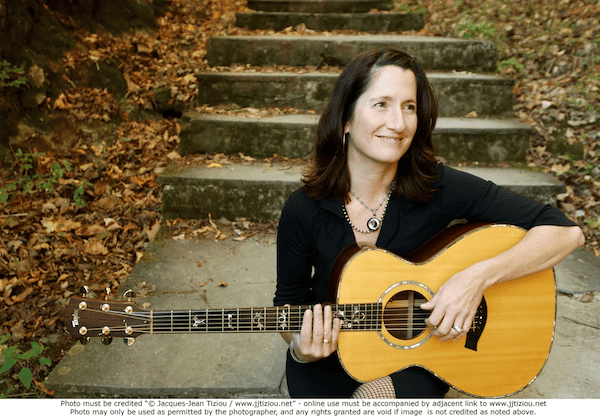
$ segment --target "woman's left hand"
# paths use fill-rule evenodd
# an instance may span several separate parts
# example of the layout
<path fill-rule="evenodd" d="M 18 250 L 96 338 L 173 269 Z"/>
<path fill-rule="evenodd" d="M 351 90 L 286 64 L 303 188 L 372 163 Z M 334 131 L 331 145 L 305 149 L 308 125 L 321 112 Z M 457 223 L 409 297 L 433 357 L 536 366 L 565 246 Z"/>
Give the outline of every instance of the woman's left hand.
<path fill-rule="evenodd" d="M 483 282 L 482 274 L 478 270 L 477 264 L 466 269 L 452 276 L 447 282 L 443 284 L 433 298 L 421 306 L 422 309 L 432 311 L 426 322 L 434 328 L 432 334 L 439 337 L 441 341 L 454 340 L 459 340 L 467 334 L 482 299 L 485 288 Z"/>

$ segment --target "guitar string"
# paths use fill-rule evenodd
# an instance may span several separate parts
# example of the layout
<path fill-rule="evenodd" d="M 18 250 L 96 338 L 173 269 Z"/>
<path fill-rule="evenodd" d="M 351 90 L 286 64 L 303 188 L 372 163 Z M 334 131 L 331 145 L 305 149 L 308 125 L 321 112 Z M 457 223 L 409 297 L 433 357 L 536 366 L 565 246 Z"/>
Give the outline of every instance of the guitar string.
<path fill-rule="evenodd" d="M 152 319 L 156 321 L 181 319 L 184 320 L 189 320 L 191 316 L 200 317 L 217 320 L 223 319 L 225 315 L 235 315 L 237 319 L 267 319 L 276 320 L 282 315 L 274 310 L 263 312 L 254 311 L 254 313 L 246 310 L 224 310 L 220 311 L 210 310 L 187 310 L 176 311 L 160 314 L 146 314 L 142 313 L 128 314 L 126 312 L 114 311 L 99 311 L 87 309 L 88 312 L 92 312 L 129 317 L 140 319 Z M 420 317 L 425 316 L 429 316 L 429 312 L 414 307 L 412 312 L 404 308 L 386 308 L 383 312 L 384 320 L 394 319 L 392 318 L 415 316 Z M 368 312 L 359 311 L 359 314 L 366 316 L 360 321 L 371 320 L 381 320 L 381 309 L 374 312 Z M 288 312 L 286 316 L 291 321 L 301 322 L 303 318 L 303 314 L 292 314 Z M 355 314 L 348 317 L 342 316 L 342 320 L 348 319 L 353 320 L 357 319 Z M 334 314 L 333 318 L 341 318 Z"/>
<path fill-rule="evenodd" d="M 142 318 L 159 317 L 176 317 L 187 318 L 190 313 L 197 314 L 204 314 L 204 316 L 222 316 L 225 314 L 233 314 L 253 316 L 259 315 L 280 316 L 283 311 L 286 316 L 302 318 L 305 310 L 301 310 L 300 313 L 291 311 L 287 309 L 256 309 L 252 310 L 248 309 L 228 309 L 216 310 L 212 309 L 204 310 L 183 310 L 144 312 L 141 313 L 137 312 L 133 314 L 122 311 L 109 310 L 105 311 L 91 309 L 89 308 L 82 310 L 86 312 L 93 312 L 129 316 L 133 316 Z M 382 310 L 385 315 L 391 314 L 395 311 L 401 311 L 409 314 L 411 308 L 403 307 L 392 307 L 382 309 L 378 307 L 373 310 L 363 309 L 355 309 L 350 311 L 343 309 L 339 309 L 332 314 L 337 316 L 335 312 L 345 314 L 348 312 L 365 315 L 381 315 Z M 429 312 L 418 308 L 412 308 L 412 313 L 421 313 L 426 314 Z"/>
<path fill-rule="evenodd" d="M 143 319 L 149 318 L 160 319 L 169 318 L 188 319 L 191 314 L 207 317 L 221 317 L 232 314 L 247 317 L 266 316 L 272 318 L 281 316 L 281 312 L 285 312 L 285 316 L 291 319 L 302 319 L 304 311 L 295 312 L 284 309 L 280 310 L 270 309 L 266 310 L 256 309 L 252 311 L 248 309 L 198 310 L 183 310 L 164 312 L 154 312 L 129 314 L 125 312 L 110 310 L 112 311 L 106 311 L 87 309 L 87 311 L 127 316 L 134 316 Z M 384 316 L 420 315 L 427 315 L 430 313 L 419 308 L 412 308 L 411 312 L 409 308 L 403 307 L 401 308 L 387 308 L 383 309 Z M 350 311 L 341 309 L 333 313 L 334 318 L 339 318 L 341 313 L 343 319 L 347 314 L 350 316 L 360 315 L 369 316 L 378 315 L 374 318 L 379 319 L 382 312 L 382 308 L 375 308 L 375 310 L 358 310 Z"/>
<path fill-rule="evenodd" d="M 227 323 L 222 319 L 227 310 L 218 311 L 209 310 L 213 315 L 213 320 L 217 315 L 220 320 L 213 322 L 208 322 L 192 329 L 190 317 L 190 312 L 198 312 L 200 311 L 174 311 L 175 313 L 164 313 L 163 319 L 154 317 L 152 325 L 153 331 L 166 330 L 170 332 L 180 331 L 185 332 L 198 332 L 204 330 L 225 330 L 225 332 L 238 331 L 258 332 L 270 329 L 282 332 L 281 323 L 275 319 L 278 315 L 272 315 L 270 324 L 266 316 L 262 326 L 266 329 L 261 329 L 256 321 L 252 322 L 252 316 L 248 313 L 251 321 L 240 321 L 239 317 Z M 405 315 L 387 313 L 384 319 L 386 330 L 426 329 L 427 325 L 418 321 L 423 317 L 429 316 L 427 312 L 421 312 L 418 317 L 411 325 Z M 347 326 L 341 330 L 375 330 L 381 326 L 381 316 L 377 316 L 360 320 L 343 321 L 343 325 Z M 148 316 L 141 316 L 115 311 L 98 311 L 89 309 L 86 311 L 119 316 L 123 316 L 141 321 L 147 321 Z M 290 331 L 299 329 L 301 320 L 297 319 L 290 319 L 287 324 Z M 126 325 L 135 330 L 148 327 L 148 322 L 141 325 Z M 125 329 L 125 323 L 115 326 L 109 329 Z M 405 310 L 405 308 L 387 308 L 386 311 L 395 310 Z M 88 328 L 93 331 L 101 328 Z M 210 316 L 203 318 L 210 321 Z M 273 308 L 270 312 L 277 312 Z M 408 325 L 401 325 L 404 321 Z"/>
<path fill-rule="evenodd" d="M 185 332 L 218 331 L 224 332 L 229 331 L 256 331 L 258 332 L 267 330 L 280 331 L 295 331 L 300 329 L 299 325 L 288 324 L 283 329 L 279 323 L 256 325 L 258 324 L 241 324 L 239 325 L 235 322 L 225 324 L 221 322 L 203 324 L 195 327 L 187 321 L 178 323 L 164 322 L 153 323 L 152 328 L 153 331 L 169 331 L 184 330 Z M 358 331 L 365 330 L 377 330 L 381 328 L 381 321 L 368 322 L 352 323 L 342 325 L 342 331 L 354 330 Z M 426 329 L 429 326 L 422 322 L 415 322 L 411 324 L 393 323 L 387 322 L 382 325 L 389 330 L 402 330 L 420 328 Z M 108 327 L 111 329 L 124 329 L 128 326 L 134 330 L 138 329 L 151 328 L 146 322 L 142 324 L 120 325 L 116 326 L 114 325 Z M 92 327 L 88 330 L 94 330 Z"/>

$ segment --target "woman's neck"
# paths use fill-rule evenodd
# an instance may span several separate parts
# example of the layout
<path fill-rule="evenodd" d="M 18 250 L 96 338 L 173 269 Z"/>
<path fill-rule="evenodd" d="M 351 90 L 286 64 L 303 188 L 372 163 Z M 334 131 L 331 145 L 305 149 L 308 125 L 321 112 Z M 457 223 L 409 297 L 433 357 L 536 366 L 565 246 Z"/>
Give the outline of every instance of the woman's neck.
<path fill-rule="evenodd" d="M 390 165 L 386 167 L 382 166 L 373 167 L 369 169 L 361 169 L 353 168 L 350 164 L 350 189 L 366 203 L 375 205 L 380 202 L 382 198 L 386 195 L 389 190 L 391 185 L 395 178 L 397 169 L 397 165 Z"/>

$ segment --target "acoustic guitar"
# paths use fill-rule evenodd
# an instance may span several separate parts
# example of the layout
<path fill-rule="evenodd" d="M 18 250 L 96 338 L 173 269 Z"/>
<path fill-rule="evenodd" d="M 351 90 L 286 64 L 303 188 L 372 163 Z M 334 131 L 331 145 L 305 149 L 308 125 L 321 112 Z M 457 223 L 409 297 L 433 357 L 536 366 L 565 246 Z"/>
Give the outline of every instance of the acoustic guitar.
<path fill-rule="evenodd" d="M 431 329 L 424 321 L 430 314 L 419 306 L 433 297 L 442 284 L 454 274 L 477 262 L 493 257 L 516 244 L 525 234 L 524 230 L 513 226 L 494 224 L 468 224 L 450 228 L 439 234 L 410 255 L 402 258 L 380 248 L 351 246 L 340 254 L 333 267 L 330 290 L 333 313 L 342 323 L 338 349 L 339 357 L 346 371 L 358 381 L 369 381 L 411 366 L 419 366 L 428 370 L 458 390 L 474 396 L 489 397 L 507 396 L 525 388 L 537 377 L 548 357 L 554 333 L 556 294 L 553 270 L 550 269 L 490 287 L 485 293 L 469 332 L 460 340 L 443 342 L 431 334 Z M 129 346 L 141 334 L 191 334 L 219 332 L 252 333 L 299 332 L 304 311 L 312 306 L 270 307 L 160 311 L 143 309 L 131 301 L 106 301 L 74 296 L 65 310 L 65 321 L 70 332 L 85 341 L 92 337 L 101 337 L 105 341 L 121 336 Z"/>

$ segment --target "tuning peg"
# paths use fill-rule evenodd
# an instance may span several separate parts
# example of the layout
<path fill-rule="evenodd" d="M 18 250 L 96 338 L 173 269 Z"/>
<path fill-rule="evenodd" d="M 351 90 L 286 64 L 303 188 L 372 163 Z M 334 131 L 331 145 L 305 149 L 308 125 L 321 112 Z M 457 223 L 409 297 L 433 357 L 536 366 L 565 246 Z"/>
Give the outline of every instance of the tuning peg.
<path fill-rule="evenodd" d="M 113 338 L 110 336 L 105 336 L 101 338 L 101 340 L 102 344 L 106 345 L 110 345 L 112 341 Z"/>
<path fill-rule="evenodd" d="M 123 340 L 126 345 L 129 346 L 133 345 L 135 341 L 135 338 L 131 337 L 124 337 Z"/>
<path fill-rule="evenodd" d="M 108 287 L 106 287 L 105 290 L 105 300 L 107 300 L 108 301 L 110 297 L 111 291 L 112 290 Z"/>
<path fill-rule="evenodd" d="M 85 345 L 90 341 L 90 337 L 83 337 L 79 338 L 79 340 L 81 344 L 81 345 Z"/>
<path fill-rule="evenodd" d="M 85 285 L 83 285 L 80 289 L 80 293 L 82 297 L 87 297 L 87 296 L 90 292 L 89 288 Z"/>
<path fill-rule="evenodd" d="M 127 299 L 130 303 L 133 297 L 134 298 L 136 297 L 136 293 L 131 289 L 127 289 L 123 294 L 123 297 Z"/>

